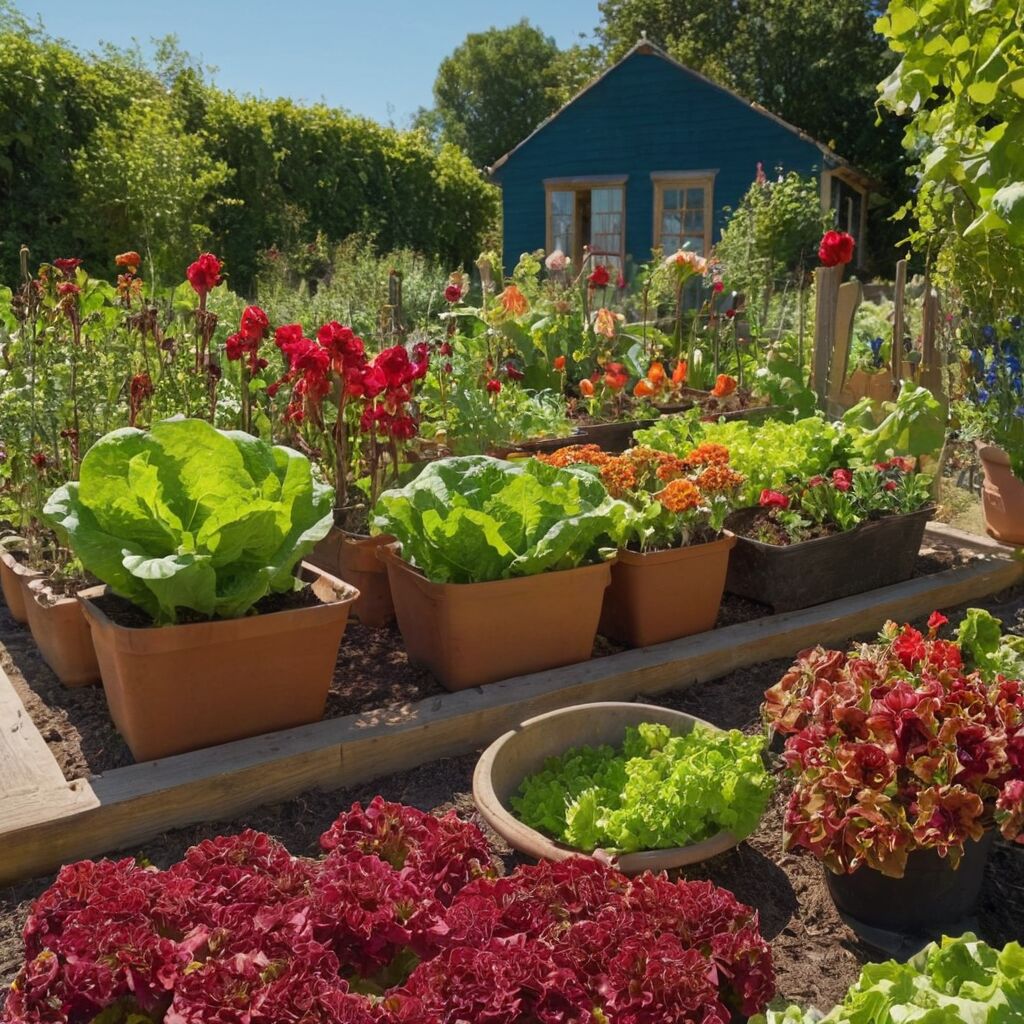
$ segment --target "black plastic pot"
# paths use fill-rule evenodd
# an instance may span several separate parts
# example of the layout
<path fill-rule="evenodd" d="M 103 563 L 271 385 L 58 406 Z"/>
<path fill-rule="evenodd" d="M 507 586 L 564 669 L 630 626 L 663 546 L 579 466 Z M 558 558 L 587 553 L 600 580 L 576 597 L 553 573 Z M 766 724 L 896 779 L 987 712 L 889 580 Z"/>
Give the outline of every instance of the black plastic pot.
<path fill-rule="evenodd" d="M 841 876 L 825 870 L 827 888 L 837 909 L 854 922 L 870 927 L 903 934 L 925 931 L 961 922 L 975 910 L 996 832 L 990 828 L 979 842 L 968 839 L 958 868 L 954 869 L 947 858 L 942 858 L 935 850 L 917 850 L 908 856 L 903 878 L 891 878 L 874 869 L 863 866 L 851 874 Z"/>
<path fill-rule="evenodd" d="M 604 451 L 614 454 L 621 453 L 632 445 L 634 431 L 651 426 L 656 421 L 648 419 L 636 421 L 622 421 L 585 425 L 580 428 L 581 438 L 575 443 L 588 444 L 596 444 Z"/>
<path fill-rule="evenodd" d="M 934 514 L 934 505 L 909 514 L 889 516 L 865 522 L 852 530 L 791 545 L 771 545 L 743 536 L 751 521 L 761 510 L 757 508 L 742 509 L 730 516 L 725 526 L 739 537 L 732 552 L 726 586 L 727 592 L 770 606 L 777 612 L 796 610 L 901 582 L 912 577 L 927 522 Z"/>
<path fill-rule="evenodd" d="M 535 438 L 516 443 L 508 444 L 508 450 L 514 452 L 523 452 L 531 454 L 554 452 L 564 447 L 586 443 L 583 439 L 584 433 L 580 430 L 574 430 L 571 435 L 560 437 Z"/>

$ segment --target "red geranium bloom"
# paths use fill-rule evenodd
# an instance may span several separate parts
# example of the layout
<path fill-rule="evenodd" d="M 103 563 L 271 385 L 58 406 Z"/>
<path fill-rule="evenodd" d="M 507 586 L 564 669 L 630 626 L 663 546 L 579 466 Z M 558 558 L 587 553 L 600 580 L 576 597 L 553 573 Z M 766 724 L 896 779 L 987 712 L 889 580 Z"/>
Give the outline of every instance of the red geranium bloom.
<path fill-rule="evenodd" d="M 204 253 L 187 268 L 186 276 L 193 289 L 200 297 L 204 296 L 221 282 L 221 261 L 211 253 Z"/>
<path fill-rule="evenodd" d="M 821 240 L 818 252 L 819 258 L 823 266 L 830 267 L 848 263 L 852 260 L 855 243 L 853 237 L 847 233 L 832 230 L 825 233 Z"/>
<path fill-rule="evenodd" d="M 608 285 L 610 278 L 609 270 L 602 264 L 598 264 L 588 278 L 589 285 L 594 288 L 605 287 Z"/>
<path fill-rule="evenodd" d="M 58 258 L 53 261 L 53 266 L 67 277 L 72 277 L 77 269 L 83 261 L 81 258 Z"/>
<path fill-rule="evenodd" d="M 763 508 L 770 508 L 788 509 L 790 504 L 789 498 L 780 492 L 767 488 L 763 489 L 759 497 L 759 505 Z"/>
<path fill-rule="evenodd" d="M 928 628 L 931 633 L 937 632 L 940 628 L 948 623 L 950 619 L 938 611 L 933 611 L 930 616 L 927 623 Z"/>
<path fill-rule="evenodd" d="M 832 480 L 834 485 L 837 490 L 845 492 L 850 490 L 852 485 L 853 475 L 849 469 L 838 468 L 833 471 Z"/>

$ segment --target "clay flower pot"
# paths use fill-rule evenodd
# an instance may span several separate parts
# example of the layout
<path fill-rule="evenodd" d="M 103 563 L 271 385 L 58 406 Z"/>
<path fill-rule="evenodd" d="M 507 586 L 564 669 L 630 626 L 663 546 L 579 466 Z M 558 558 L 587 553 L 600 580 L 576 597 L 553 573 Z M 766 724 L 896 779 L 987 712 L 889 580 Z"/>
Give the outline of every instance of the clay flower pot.
<path fill-rule="evenodd" d="M 874 373 L 861 369 L 856 369 L 850 375 L 843 390 L 848 393 L 851 400 L 850 404 L 854 404 L 867 396 L 876 401 L 889 401 L 893 396 L 893 391 L 891 375 L 885 371 Z"/>
<path fill-rule="evenodd" d="M 361 623 L 372 628 L 378 628 L 393 622 L 395 614 L 386 567 L 377 559 L 377 549 L 382 545 L 394 543 L 395 538 L 387 535 L 371 536 L 349 533 L 333 527 L 328 536 L 318 543 L 308 559 L 310 563 L 356 588 L 360 592 L 351 609 L 351 614 Z"/>
<path fill-rule="evenodd" d="M 33 579 L 28 584 L 28 597 L 26 603 L 29 624 L 33 638 L 44 660 L 66 687 L 78 687 L 98 682 L 100 678 L 99 666 L 88 623 L 83 613 L 81 603 L 74 597 L 56 597 L 44 579 Z"/>
<path fill-rule="evenodd" d="M 1012 472 L 1008 454 L 997 446 L 978 442 L 976 447 L 984 472 L 982 503 L 987 532 L 994 538 L 1006 544 L 1024 545 L 1024 484 Z"/>
<path fill-rule="evenodd" d="M 160 627 L 132 628 L 113 623 L 93 599 L 105 591 L 101 586 L 78 595 L 91 630 L 110 713 L 137 761 L 150 760 L 321 720 L 350 606 L 359 595 L 353 587 L 303 562 L 303 574 L 321 604 L 240 618 Z"/>
<path fill-rule="evenodd" d="M 24 565 L 9 550 L 0 550 L 0 587 L 9 610 L 15 621 L 23 625 L 28 623 L 28 614 L 27 609 L 28 593 L 27 588 L 28 582 L 42 576 L 41 572 L 31 569 Z"/>
<path fill-rule="evenodd" d="M 893 932 L 912 933 L 961 924 L 974 913 L 996 832 L 990 828 L 979 842 L 968 839 L 958 868 L 954 869 L 948 860 L 931 849 L 915 850 L 909 854 L 903 878 L 892 878 L 863 865 L 851 874 L 838 874 L 825 870 L 826 884 L 836 908 L 855 924 Z"/>
<path fill-rule="evenodd" d="M 473 778 L 473 798 L 484 820 L 515 849 L 533 858 L 560 861 L 572 856 L 589 855 L 627 874 L 665 870 L 703 861 L 739 844 L 734 834 L 724 831 L 700 843 L 689 846 L 616 855 L 600 849 L 588 854 L 551 838 L 525 825 L 512 812 L 511 800 L 526 777 L 542 769 L 546 760 L 574 747 L 602 745 L 621 746 L 627 727 L 650 722 L 669 726 L 677 736 L 689 733 L 697 723 L 715 731 L 715 726 L 687 714 L 659 706 L 620 702 L 600 702 L 559 709 L 524 721 L 491 744 L 478 761 Z"/>
<path fill-rule="evenodd" d="M 850 530 L 789 545 L 766 544 L 742 535 L 744 523 L 761 512 L 758 508 L 742 509 L 732 514 L 726 524 L 738 534 L 736 546 L 730 558 L 726 586 L 728 592 L 772 607 L 775 612 L 796 610 L 902 582 L 912 576 L 928 520 L 934 515 L 935 507 L 930 505 L 911 513 L 866 521 Z"/>
<path fill-rule="evenodd" d="M 484 583 L 444 584 L 429 582 L 419 570 L 403 560 L 394 545 L 379 548 L 379 556 L 387 567 L 399 626 L 410 662 L 428 668 L 447 690 L 455 691 L 534 672 L 590 660 L 604 594 L 611 577 L 611 562 L 529 576 Z"/>
<path fill-rule="evenodd" d="M 728 533 L 720 539 L 707 543 L 644 553 L 620 550 L 612 571 L 611 583 L 606 592 L 598 631 L 608 639 L 635 647 L 649 646 L 712 629 L 717 618 L 724 591 L 730 552 L 736 543 L 736 537 Z"/>

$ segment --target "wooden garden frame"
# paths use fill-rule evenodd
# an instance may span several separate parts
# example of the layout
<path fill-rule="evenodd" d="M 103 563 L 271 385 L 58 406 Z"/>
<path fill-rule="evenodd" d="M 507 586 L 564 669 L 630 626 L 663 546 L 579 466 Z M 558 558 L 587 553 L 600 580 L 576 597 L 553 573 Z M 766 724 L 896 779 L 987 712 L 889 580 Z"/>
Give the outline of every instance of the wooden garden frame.
<path fill-rule="evenodd" d="M 690 686 L 762 661 L 791 656 L 809 645 L 841 642 L 852 636 L 872 633 L 888 618 L 904 621 L 988 595 L 1024 580 L 1024 564 L 998 543 L 934 523 L 925 538 L 955 544 L 979 556 L 967 565 L 801 611 L 775 615 L 645 649 L 639 649 L 465 691 L 430 697 L 407 705 L 338 718 L 152 762 L 118 768 L 95 778 L 68 783 L 5 673 L 0 672 L 0 885 L 49 872 L 63 863 L 137 845 L 172 828 L 209 819 L 226 819 L 265 803 L 294 797 L 306 789 L 350 786 L 435 759 L 474 751 L 526 718 L 572 703 L 633 698 Z"/>

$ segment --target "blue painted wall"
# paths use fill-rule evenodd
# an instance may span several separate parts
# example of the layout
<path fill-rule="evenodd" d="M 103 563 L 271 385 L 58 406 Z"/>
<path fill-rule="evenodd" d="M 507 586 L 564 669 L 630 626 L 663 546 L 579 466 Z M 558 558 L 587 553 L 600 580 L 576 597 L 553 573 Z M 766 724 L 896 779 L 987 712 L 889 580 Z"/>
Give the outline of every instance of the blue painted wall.
<path fill-rule="evenodd" d="M 805 174 L 820 172 L 825 157 L 817 147 L 725 91 L 721 90 L 656 54 L 634 52 L 515 151 L 493 176 L 503 189 L 503 260 L 508 273 L 522 254 L 546 246 L 545 179 L 595 175 L 626 176 L 626 254 L 636 264 L 648 261 L 652 247 L 654 191 L 651 172 L 717 170 L 714 183 L 715 240 L 724 224 L 723 206 L 735 208 L 753 181 L 759 161 L 770 176 L 777 166 Z"/>

